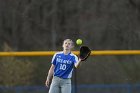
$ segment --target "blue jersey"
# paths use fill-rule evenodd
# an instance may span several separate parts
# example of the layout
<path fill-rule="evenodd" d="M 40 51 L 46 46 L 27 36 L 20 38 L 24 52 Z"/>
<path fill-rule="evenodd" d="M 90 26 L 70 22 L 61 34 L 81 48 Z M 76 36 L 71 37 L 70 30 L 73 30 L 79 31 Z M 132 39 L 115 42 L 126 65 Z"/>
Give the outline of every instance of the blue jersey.
<path fill-rule="evenodd" d="M 74 65 L 78 60 L 78 57 L 72 53 L 70 53 L 66 55 L 62 52 L 59 52 L 55 54 L 52 59 L 52 63 L 55 67 L 54 70 L 54 76 L 56 76 L 64 79 L 71 78 L 72 77 L 72 73 Z"/>

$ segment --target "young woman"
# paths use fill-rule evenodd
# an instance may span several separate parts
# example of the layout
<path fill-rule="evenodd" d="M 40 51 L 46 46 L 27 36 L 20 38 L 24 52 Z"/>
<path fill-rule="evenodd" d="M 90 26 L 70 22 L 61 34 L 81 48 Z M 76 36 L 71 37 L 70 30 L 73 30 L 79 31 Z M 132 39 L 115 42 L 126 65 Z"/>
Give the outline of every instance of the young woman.
<path fill-rule="evenodd" d="M 71 53 L 71 51 L 74 46 L 74 44 L 72 40 L 71 39 L 67 39 L 63 41 L 63 46 L 62 44 L 63 50 L 63 51 L 55 53 L 52 59 L 52 64 L 49 70 L 46 82 L 45 84 L 49 87 L 49 85 L 50 85 L 49 93 L 71 93 L 71 80 L 73 68 L 76 67 L 76 69 L 79 65 L 81 61 L 81 59 L 78 59 L 78 58 L 75 54 Z M 50 82 L 52 81 L 52 83 Z M 51 86 L 50 84 L 51 83 Z"/>

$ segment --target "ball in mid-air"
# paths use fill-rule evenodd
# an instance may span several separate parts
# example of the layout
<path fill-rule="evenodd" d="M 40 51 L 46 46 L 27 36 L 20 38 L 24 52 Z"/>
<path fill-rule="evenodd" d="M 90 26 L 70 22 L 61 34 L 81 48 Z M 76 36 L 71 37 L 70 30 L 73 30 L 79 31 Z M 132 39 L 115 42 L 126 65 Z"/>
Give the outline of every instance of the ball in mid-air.
<path fill-rule="evenodd" d="M 77 45 L 81 45 L 82 44 L 82 40 L 81 39 L 77 39 L 76 42 Z"/>

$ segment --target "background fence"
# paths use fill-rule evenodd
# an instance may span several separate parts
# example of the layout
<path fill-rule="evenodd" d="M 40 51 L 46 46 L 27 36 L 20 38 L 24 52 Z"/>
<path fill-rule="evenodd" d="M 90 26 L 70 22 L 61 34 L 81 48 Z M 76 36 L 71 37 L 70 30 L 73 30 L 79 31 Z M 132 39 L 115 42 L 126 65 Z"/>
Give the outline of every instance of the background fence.
<path fill-rule="evenodd" d="M 77 81 L 77 75 L 75 71 L 73 82 L 73 88 L 72 93 L 139 93 L 140 91 L 140 84 L 97 84 L 99 85 L 95 84 L 78 84 Z M 0 93 L 46 93 L 48 92 L 48 88 L 44 86 L 40 85 L 42 86 L 28 86 L 24 85 L 26 86 L 14 86 L 8 87 L 4 86 L 0 86 Z M 139 55 L 140 53 L 140 51 L 138 50 L 107 50 L 101 51 L 101 50 L 99 51 L 93 51 L 91 52 L 91 56 L 102 56 L 109 55 L 109 58 L 111 58 L 111 55 Z M 0 52 L 0 56 L 24 56 L 22 57 L 29 56 L 34 56 L 32 57 L 39 56 L 51 56 L 57 51 L 49 51 L 45 52 L 37 51 L 39 52 L 33 51 L 31 52 Z M 76 54 L 77 56 L 79 53 L 78 51 L 74 51 L 72 52 Z M 85 63 L 84 63 L 86 68 L 86 63 L 89 63 L 87 62 Z M 94 83 L 94 81 L 92 82 L 91 80 L 89 81 L 93 83 Z M 91 61 L 90 57 L 89 60 Z M 99 73 L 101 72 L 99 71 L 98 71 Z M 97 77 L 95 76 L 94 76 L 95 78 Z M 90 66 L 89 68 L 91 68 Z M 111 78 L 113 78 L 112 76 Z M 98 58 L 99 60 L 99 57 Z M 85 68 L 84 69 L 85 71 Z"/>
<path fill-rule="evenodd" d="M 81 85 L 77 86 L 77 93 L 140 93 L 140 84 L 132 84 L 134 85 L 128 84 L 109 84 L 111 85 L 104 84 L 100 84 L 96 85 L 97 84 L 93 85 Z M 26 86 L 10 87 L 6 87 L 0 86 L 0 93 L 48 93 L 48 88 L 44 86 Z M 74 88 L 76 87 L 73 87 L 73 89 L 72 93 L 75 93 Z"/>

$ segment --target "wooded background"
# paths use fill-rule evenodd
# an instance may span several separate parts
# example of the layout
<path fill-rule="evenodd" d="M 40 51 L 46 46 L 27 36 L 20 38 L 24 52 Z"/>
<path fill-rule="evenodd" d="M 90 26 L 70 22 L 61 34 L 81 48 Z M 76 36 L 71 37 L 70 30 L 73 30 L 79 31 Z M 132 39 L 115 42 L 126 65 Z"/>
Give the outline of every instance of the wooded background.
<path fill-rule="evenodd" d="M 140 13 L 140 0 L 77 0 L 0 0 L 0 51 L 40 51 L 57 50 L 61 50 L 62 43 L 64 39 L 69 38 L 74 41 L 79 38 L 83 39 L 84 44 L 89 46 L 93 50 L 113 50 L 111 49 L 119 50 L 123 49 L 127 50 L 131 50 L 140 49 Z M 140 56 L 131 56 L 91 56 L 87 61 L 82 64 L 81 68 L 79 68 L 77 72 L 78 84 L 95 84 L 102 83 L 100 84 L 109 83 L 140 83 Z M 0 57 L 0 85 L 8 86 L 29 85 L 44 85 L 46 78 L 47 73 L 49 68 L 51 64 L 51 57 Z M 79 46 L 75 46 L 75 50 L 79 50 Z"/>

